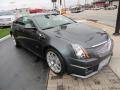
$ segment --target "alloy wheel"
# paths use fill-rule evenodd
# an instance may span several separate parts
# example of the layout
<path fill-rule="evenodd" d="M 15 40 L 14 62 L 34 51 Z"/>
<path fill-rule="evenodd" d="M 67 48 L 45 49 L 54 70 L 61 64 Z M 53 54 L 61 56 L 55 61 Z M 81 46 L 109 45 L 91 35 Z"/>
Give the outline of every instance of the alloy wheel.
<path fill-rule="evenodd" d="M 56 73 L 60 73 L 62 69 L 61 63 L 59 57 L 57 56 L 58 55 L 51 51 L 48 51 L 46 57 L 48 65 L 51 69 L 53 71 Z"/>

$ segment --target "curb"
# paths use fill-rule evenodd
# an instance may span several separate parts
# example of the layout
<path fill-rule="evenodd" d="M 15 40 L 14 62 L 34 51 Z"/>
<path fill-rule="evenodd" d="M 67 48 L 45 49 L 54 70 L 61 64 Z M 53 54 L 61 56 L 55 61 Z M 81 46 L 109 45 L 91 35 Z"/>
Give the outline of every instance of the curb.
<path fill-rule="evenodd" d="M 107 26 L 112 27 L 114 28 L 115 26 L 110 25 L 106 24 L 103 22 L 92 19 L 86 19 L 84 20 L 89 21 L 100 24 Z"/>
<path fill-rule="evenodd" d="M 78 20 L 74 20 L 79 23 L 84 22 L 92 22 L 106 26 L 113 28 L 116 28 L 114 26 L 108 25 L 101 22 L 92 20 L 85 19 L 82 19 Z"/>
<path fill-rule="evenodd" d="M 11 37 L 12 36 L 8 35 L 0 39 L 0 43 L 1 42 Z"/>
<path fill-rule="evenodd" d="M 103 22 L 92 19 L 87 19 L 85 20 L 90 21 L 101 24 L 111 27 L 116 27 L 111 25 L 106 24 Z"/>

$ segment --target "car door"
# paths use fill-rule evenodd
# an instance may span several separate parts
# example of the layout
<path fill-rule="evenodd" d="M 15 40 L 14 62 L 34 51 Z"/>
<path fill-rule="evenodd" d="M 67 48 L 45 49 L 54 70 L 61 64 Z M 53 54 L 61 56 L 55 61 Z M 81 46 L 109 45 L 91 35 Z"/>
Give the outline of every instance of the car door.
<path fill-rule="evenodd" d="M 25 38 L 24 28 L 23 17 L 21 17 L 19 18 L 15 21 L 14 21 L 12 26 L 11 27 L 11 28 L 13 31 L 15 38 L 20 42 L 23 47 L 24 45 L 23 41 Z"/>
<path fill-rule="evenodd" d="M 24 17 L 23 20 L 24 25 L 22 29 L 22 26 L 21 28 L 24 34 L 22 34 L 22 37 L 24 37 L 23 41 L 21 42 L 23 42 L 25 47 L 29 50 L 36 54 L 37 55 L 41 56 L 42 51 L 42 47 L 44 46 L 41 46 L 45 43 L 45 39 L 41 36 L 41 31 L 38 30 L 31 18 L 27 17 Z"/>

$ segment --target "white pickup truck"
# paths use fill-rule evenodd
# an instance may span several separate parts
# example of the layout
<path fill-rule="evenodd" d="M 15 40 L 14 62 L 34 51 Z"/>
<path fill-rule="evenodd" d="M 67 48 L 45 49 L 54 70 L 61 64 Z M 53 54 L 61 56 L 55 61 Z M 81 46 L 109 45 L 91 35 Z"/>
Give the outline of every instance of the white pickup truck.
<path fill-rule="evenodd" d="M 16 18 L 14 14 L 10 12 L 5 11 L 1 11 L 3 12 L 0 12 L 0 27 L 7 26 L 11 26 L 12 23 Z"/>

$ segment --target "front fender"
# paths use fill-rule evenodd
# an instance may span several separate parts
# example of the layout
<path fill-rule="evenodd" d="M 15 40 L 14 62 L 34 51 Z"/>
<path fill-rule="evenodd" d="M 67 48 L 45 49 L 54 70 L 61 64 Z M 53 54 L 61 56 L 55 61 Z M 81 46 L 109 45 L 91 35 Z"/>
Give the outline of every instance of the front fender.
<path fill-rule="evenodd" d="M 49 41 L 49 46 L 54 48 L 55 49 L 60 53 L 63 58 L 66 64 L 67 63 L 69 62 L 69 58 L 74 57 L 75 57 L 75 55 L 71 45 L 70 44 L 70 43 L 62 39 L 58 38 L 51 38 L 50 43 Z"/>

